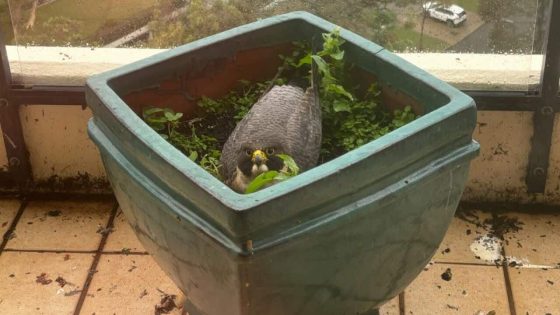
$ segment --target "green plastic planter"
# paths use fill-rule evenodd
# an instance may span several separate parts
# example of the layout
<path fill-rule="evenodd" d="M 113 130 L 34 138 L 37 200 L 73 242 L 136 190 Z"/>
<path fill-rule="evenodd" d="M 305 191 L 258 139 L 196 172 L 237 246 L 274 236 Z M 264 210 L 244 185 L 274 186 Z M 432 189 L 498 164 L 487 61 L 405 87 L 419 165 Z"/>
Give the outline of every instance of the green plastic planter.
<path fill-rule="evenodd" d="M 144 105 L 169 106 L 191 115 L 197 96 L 222 96 L 240 79 L 270 79 L 276 70 L 278 52 L 288 51 L 292 41 L 309 39 L 312 35 L 331 31 L 335 25 L 305 12 L 295 12 L 258 21 L 159 54 L 141 61 L 89 78 L 85 97 L 95 116 L 89 123 L 89 134 L 99 148 L 108 175 L 121 208 L 144 246 L 187 296 L 186 308 L 191 315 L 339 315 L 374 314 L 379 306 L 401 292 L 424 268 L 442 240 L 455 211 L 466 182 L 470 161 L 478 152 L 478 144 L 471 139 L 476 120 L 475 104 L 471 98 L 371 42 L 346 30 L 342 30 L 347 58 L 355 64 L 364 80 L 375 80 L 382 87 L 385 103 L 390 107 L 412 106 L 423 117 L 376 140 L 292 179 L 250 195 L 237 194 L 195 164 L 164 140 L 137 116 Z"/>

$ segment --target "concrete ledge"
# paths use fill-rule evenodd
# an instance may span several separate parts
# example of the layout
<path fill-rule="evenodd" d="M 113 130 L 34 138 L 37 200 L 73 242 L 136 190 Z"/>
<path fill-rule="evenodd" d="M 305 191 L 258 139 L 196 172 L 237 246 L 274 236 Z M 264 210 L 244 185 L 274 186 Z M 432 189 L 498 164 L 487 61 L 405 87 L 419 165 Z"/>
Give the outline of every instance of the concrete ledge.
<path fill-rule="evenodd" d="M 28 47 L 6 46 L 14 80 L 19 83 L 28 84 L 59 85 L 83 85 L 88 76 L 112 69 L 122 65 L 142 59 L 163 51 L 162 49 L 114 48 L 43 47 Z M 479 54 L 431 53 L 404 53 L 398 55 L 441 79 L 454 85 L 461 89 L 524 90 L 530 85 L 539 84 L 543 55 L 501 55 Z"/>

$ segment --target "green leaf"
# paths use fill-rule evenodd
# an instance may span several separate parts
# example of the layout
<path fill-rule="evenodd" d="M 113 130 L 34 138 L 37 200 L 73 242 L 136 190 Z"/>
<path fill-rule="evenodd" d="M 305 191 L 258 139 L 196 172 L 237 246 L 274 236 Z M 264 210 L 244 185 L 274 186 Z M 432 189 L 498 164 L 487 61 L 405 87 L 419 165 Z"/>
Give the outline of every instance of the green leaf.
<path fill-rule="evenodd" d="M 180 119 L 183 115 L 182 113 L 175 113 L 171 110 L 166 110 L 164 113 L 164 117 L 169 121 L 176 121 Z"/>
<path fill-rule="evenodd" d="M 156 113 L 163 112 L 163 110 L 162 108 L 152 107 L 148 107 L 150 108 L 146 108 L 143 110 L 143 114 L 144 118 L 154 115 Z"/>
<path fill-rule="evenodd" d="M 351 108 L 350 103 L 336 100 L 335 101 L 333 104 L 333 108 L 335 112 L 351 112 Z"/>
<path fill-rule="evenodd" d="M 294 160 L 291 156 L 284 154 L 278 154 L 277 156 L 281 158 L 284 162 L 288 169 L 288 174 L 292 176 L 296 176 L 299 172 L 299 168 Z"/>
<path fill-rule="evenodd" d="M 343 60 L 344 57 L 344 53 L 346 53 L 342 50 L 338 52 L 330 55 L 330 57 L 334 59 L 339 61 Z"/>
<path fill-rule="evenodd" d="M 299 61 L 299 63 L 295 66 L 299 68 L 300 67 L 303 65 L 310 65 L 312 61 L 312 55 L 310 54 L 305 55 L 307 56 L 302 57 Z"/>
<path fill-rule="evenodd" d="M 316 64 L 317 64 L 318 68 L 321 73 L 326 76 L 331 77 L 330 71 L 329 70 L 328 65 L 325 60 L 321 57 L 317 55 L 312 55 L 311 57 Z"/>
<path fill-rule="evenodd" d="M 189 155 L 189 159 L 194 162 L 195 162 L 198 157 L 198 152 L 194 151 L 191 151 Z"/>
<path fill-rule="evenodd" d="M 327 90 L 336 94 L 344 96 L 353 102 L 354 98 L 343 86 L 336 84 L 335 84 L 332 83 L 327 86 Z"/>
<path fill-rule="evenodd" d="M 259 190 L 264 186 L 267 184 L 272 183 L 275 179 L 279 172 L 277 171 L 267 171 L 257 176 L 247 187 L 245 191 L 245 194 L 247 194 L 255 192 Z"/>

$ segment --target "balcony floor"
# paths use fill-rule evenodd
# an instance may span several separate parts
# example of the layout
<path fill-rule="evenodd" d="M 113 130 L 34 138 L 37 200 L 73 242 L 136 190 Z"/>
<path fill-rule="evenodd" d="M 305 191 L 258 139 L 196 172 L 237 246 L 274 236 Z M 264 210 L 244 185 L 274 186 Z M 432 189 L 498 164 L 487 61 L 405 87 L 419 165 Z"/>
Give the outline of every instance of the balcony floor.
<path fill-rule="evenodd" d="M 180 310 L 169 303 L 173 295 L 179 296 L 180 292 L 142 247 L 113 199 L 52 201 L 34 200 L 25 203 L 4 198 L 0 202 L 0 234 L 5 235 L 0 247 L 0 310 L 5 314 L 154 314 L 157 307 L 169 308 L 171 314 L 180 314 Z M 433 260 L 413 283 L 401 295 L 382 307 L 382 314 L 492 314 L 560 314 L 560 212 L 484 212 L 473 208 L 459 210 L 446 236 Z"/>

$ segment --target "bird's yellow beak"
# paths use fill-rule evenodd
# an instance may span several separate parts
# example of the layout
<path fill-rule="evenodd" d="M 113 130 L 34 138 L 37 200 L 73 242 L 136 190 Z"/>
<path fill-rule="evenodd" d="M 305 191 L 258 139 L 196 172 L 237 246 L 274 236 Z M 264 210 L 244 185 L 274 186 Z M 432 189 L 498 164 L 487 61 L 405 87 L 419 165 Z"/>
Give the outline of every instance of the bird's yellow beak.
<path fill-rule="evenodd" d="M 259 165 L 267 161 L 267 156 L 263 151 L 256 149 L 252 154 L 252 156 L 251 160 L 254 164 L 258 164 Z"/>

